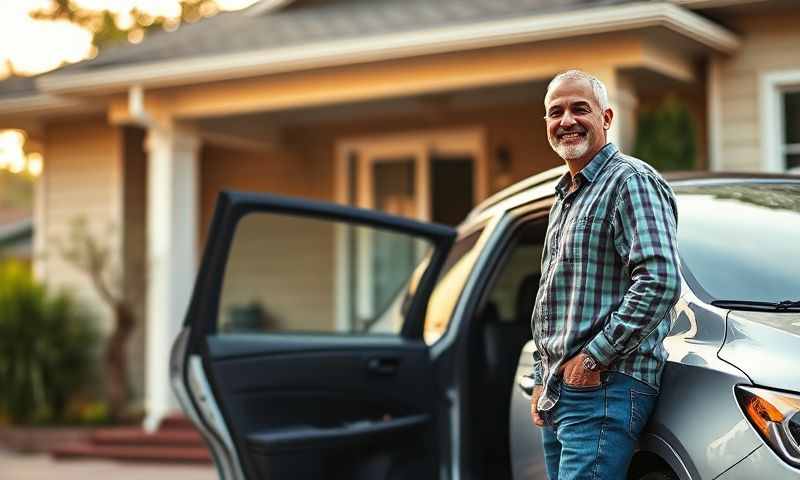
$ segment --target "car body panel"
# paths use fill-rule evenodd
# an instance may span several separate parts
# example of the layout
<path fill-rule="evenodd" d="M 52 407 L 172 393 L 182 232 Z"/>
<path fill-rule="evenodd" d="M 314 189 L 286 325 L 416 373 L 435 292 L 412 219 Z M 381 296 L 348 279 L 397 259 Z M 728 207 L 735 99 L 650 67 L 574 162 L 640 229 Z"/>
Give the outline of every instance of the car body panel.
<path fill-rule="evenodd" d="M 759 444 L 760 440 L 752 431 L 740 411 L 734 397 L 734 385 L 750 383 L 748 378 L 738 369 L 718 358 L 717 353 L 724 343 L 726 310 L 702 303 L 690 290 L 686 290 L 671 312 L 673 327 L 664 342 L 669 355 L 663 374 L 659 399 L 646 431 L 666 441 L 679 456 L 692 478 L 713 478 L 743 458 Z"/>
<path fill-rule="evenodd" d="M 753 431 L 740 411 L 734 397 L 733 386 L 750 383 L 748 379 L 741 371 L 716 356 L 725 339 L 725 316 L 727 311 L 701 302 L 689 291 L 685 291 L 670 313 L 673 327 L 664 343 L 669 355 L 663 374 L 659 400 L 640 443 L 640 451 L 653 453 L 670 465 L 682 478 L 702 479 L 715 477 L 741 460 L 761 444 L 761 440 Z M 515 480 L 545 478 L 540 434 L 530 421 L 530 397 L 516 387 L 512 403 L 511 424 L 512 466 Z M 517 372 L 518 378 L 531 373 L 533 345 L 531 341 L 521 355 Z"/>
<path fill-rule="evenodd" d="M 733 311 L 728 315 L 727 338 L 718 356 L 744 371 L 756 385 L 800 392 L 800 375 L 798 366 L 800 347 L 800 312 L 783 312 L 779 313 L 767 312 Z M 786 374 L 795 371 L 794 375 Z"/>
<path fill-rule="evenodd" d="M 761 445 L 754 451 L 744 459 L 718 477 L 719 480 L 747 480 L 752 479 L 775 480 L 797 480 L 800 476 L 800 470 L 792 468 L 780 459 L 765 445 Z"/>

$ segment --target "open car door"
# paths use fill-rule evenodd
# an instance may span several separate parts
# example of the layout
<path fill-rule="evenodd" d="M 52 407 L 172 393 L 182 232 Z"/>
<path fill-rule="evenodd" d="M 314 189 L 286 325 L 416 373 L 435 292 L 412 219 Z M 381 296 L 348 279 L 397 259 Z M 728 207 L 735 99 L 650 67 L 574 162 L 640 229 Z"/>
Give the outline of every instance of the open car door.
<path fill-rule="evenodd" d="M 441 430 L 439 409 L 446 408 L 436 384 L 434 368 L 422 334 L 428 297 L 456 234 L 453 229 L 361 209 L 269 195 L 224 192 L 219 197 L 184 327 L 174 344 L 170 368 L 173 389 L 181 405 L 207 440 L 221 479 L 372 479 L 435 478 L 439 476 Z"/>

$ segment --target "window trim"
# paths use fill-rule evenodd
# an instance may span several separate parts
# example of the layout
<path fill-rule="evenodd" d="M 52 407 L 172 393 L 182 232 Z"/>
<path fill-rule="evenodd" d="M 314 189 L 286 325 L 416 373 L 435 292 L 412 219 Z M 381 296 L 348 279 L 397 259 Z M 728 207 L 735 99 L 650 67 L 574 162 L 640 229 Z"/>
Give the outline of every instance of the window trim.
<path fill-rule="evenodd" d="M 785 92 L 800 90 L 800 69 L 791 69 L 789 70 L 773 70 L 761 74 L 759 84 L 759 91 L 761 122 L 761 160 L 763 169 L 768 172 L 783 173 L 787 171 L 787 167 L 784 152 L 786 145 L 784 137 L 784 96 Z"/>

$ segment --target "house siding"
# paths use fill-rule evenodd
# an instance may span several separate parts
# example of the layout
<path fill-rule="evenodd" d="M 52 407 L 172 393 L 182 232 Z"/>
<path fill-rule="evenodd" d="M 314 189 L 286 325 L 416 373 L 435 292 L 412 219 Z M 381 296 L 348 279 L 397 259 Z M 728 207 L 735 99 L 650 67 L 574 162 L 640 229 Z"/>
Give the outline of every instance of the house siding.
<path fill-rule="evenodd" d="M 796 53 L 800 40 L 800 29 L 796 28 L 800 20 L 800 8 L 777 13 L 750 15 L 725 19 L 725 23 L 741 34 L 743 40 L 741 49 L 732 57 L 718 60 L 719 76 L 719 103 L 721 124 L 716 126 L 720 150 L 718 162 L 719 168 L 726 171 L 757 171 L 765 169 L 766 160 L 762 158 L 760 104 L 759 82 L 762 75 L 770 71 L 783 70 L 800 70 L 800 57 Z"/>
<path fill-rule="evenodd" d="M 110 126 L 103 117 L 47 124 L 45 132 L 46 173 L 43 177 L 45 197 L 43 203 L 47 218 L 45 225 L 46 250 L 36 253 L 45 265 L 46 279 L 49 286 L 55 289 L 66 289 L 72 292 L 91 310 L 98 314 L 105 329 L 110 327 L 111 312 L 98 296 L 87 275 L 66 261 L 61 252 L 61 247 L 68 242 L 72 224 L 79 218 L 85 218 L 90 232 L 114 253 L 115 258 L 114 273 L 119 271 L 120 240 L 119 233 L 124 227 L 121 212 L 123 171 L 122 164 L 121 133 L 120 129 Z"/>

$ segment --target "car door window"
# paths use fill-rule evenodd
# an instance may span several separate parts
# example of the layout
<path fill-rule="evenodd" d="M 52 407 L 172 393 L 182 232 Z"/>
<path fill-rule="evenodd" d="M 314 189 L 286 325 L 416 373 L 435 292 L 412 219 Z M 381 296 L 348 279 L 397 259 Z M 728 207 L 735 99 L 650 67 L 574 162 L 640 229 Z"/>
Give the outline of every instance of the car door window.
<path fill-rule="evenodd" d="M 404 233 L 367 226 L 356 226 L 330 220 L 262 212 L 246 214 L 239 222 L 230 249 L 220 300 L 217 327 L 219 333 L 250 333 L 303 332 L 353 334 L 366 332 L 378 319 L 385 318 L 399 292 L 406 286 L 411 275 L 431 246 L 427 240 Z M 403 326 L 403 318 L 399 311 L 385 322 L 383 333 L 398 334 Z"/>
<path fill-rule="evenodd" d="M 453 312 L 469 275 L 481 250 L 479 241 L 485 229 L 481 228 L 458 239 L 451 250 L 429 300 L 424 327 L 424 340 L 428 345 L 432 345 L 445 333 L 450 323 Z"/>
<path fill-rule="evenodd" d="M 480 311 L 486 316 L 491 317 L 490 322 L 529 324 L 531 314 L 541 275 L 541 265 L 546 227 L 546 221 L 538 219 L 527 220 L 515 229 L 507 250 L 497 266 L 497 273 L 491 282 Z"/>
<path fill-rule="evenodd" d="M 430 297 L 424 323 L 424 340 L 427 345 L 432 345 L 444 334 L 448 327 L 454 310 L 462 290 L 480 252 L 479 240 L 484 232 L 484 227 L 479 227 L 457 239 L 446 259 Z M 418 265 L 409 279 L 407 285 L 397 296 L 390 306 L 370 328 L 370 332 L 389 332 L 393 330 L 396 319 L 404 317 L 404 309 L 409 305 L 409 300 L 415 293 L 420 277 L 428 267 L 429 258 L 425 257 Z"/>

